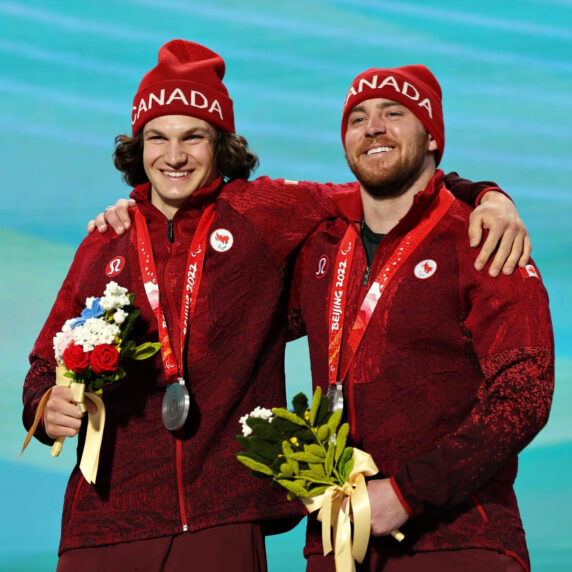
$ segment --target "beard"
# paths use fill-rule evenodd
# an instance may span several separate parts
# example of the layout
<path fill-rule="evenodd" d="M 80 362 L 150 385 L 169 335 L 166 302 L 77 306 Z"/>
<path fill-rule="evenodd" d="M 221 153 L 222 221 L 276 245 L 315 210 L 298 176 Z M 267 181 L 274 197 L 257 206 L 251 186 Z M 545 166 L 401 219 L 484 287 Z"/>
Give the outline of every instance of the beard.
<path fill-rule="evenodd" d="M 419 133 L 414 142 L 406 147 L 390 143 L 396 149 L 390 153 L 400 152 L 401 156 L 389 166 L 365 165 L 359 161 L 364 157 L 362 149 L 358 155 L 356 160 L 346 156 L 349 167 L 366 192 L 374 198 L 381 198 L 398 196 L 406 192 L 419 176 L 423 169 L 427 151 L 425 133 Z M 379 146 L 385 146 L 387 142 L 382 142 Z M 371 146 L 372 142 L 367 145 Z"/>

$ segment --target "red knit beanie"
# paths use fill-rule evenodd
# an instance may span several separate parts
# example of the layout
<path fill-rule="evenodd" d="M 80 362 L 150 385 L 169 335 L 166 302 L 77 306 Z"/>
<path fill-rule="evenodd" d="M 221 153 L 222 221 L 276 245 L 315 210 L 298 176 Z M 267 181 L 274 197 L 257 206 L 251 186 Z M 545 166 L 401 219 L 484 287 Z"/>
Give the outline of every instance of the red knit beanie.
<path fill-rule="evenodd" d="M 161 47 L 158 54 L 158 64 L 145 75 L 134 98 L 132 112 L 132 132 L 134 136 L 150 120 L 163 115 L 188 115 L 202 119 L 226 132 L 235 133 L 233 103 L 222 81 L 225 71 L 225 62 L 218 54 L 199 44 L 178 39 L 174 39 Z"/>
<path fill-rule="evenodd" d="M 362 73 L 355 78 L 347 94 L 344 105 L 341 129 L 342 140 L 345 146 L 345 138 L 348 115 L 355 106 L 364 100 L 376 98 L 384 98 L 399 102 L 412 111 L 424 125 L 437 143 L 436 162 L 438 166 L 444 150 L 445 138 L 442 105 L 442 94 L 440 85 L 429 69 L 422 65 L 410 65 L 391 69 L 371 68 Z"/>

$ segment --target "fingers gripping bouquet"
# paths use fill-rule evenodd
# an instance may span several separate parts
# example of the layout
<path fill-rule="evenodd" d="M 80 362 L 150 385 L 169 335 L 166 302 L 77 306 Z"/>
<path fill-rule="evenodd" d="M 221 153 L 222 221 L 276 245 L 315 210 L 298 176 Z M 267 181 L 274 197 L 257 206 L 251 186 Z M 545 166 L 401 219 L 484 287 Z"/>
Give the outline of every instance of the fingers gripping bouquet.
<path fill-rule="evenodd" d="M 237 454 L 237 459 L 252 471 L 253 476 L 270 479 L 287 490 L 289 499 L 299 498 L 310 512 L 318 511 L 318 518 L 322 523 L 322 542 L 325 555 L 334 550 L 337 571 L 356 570 L 354 561 L 362 562 L 366 554 L 371 525 L 371 513 L 365 478 L 377 473 L 378 469 L 370 455 L 346 444 L 349 431 L 348 423 L 341 424 L 342 411 L 329 412 L 327 396 L 322 396 L 319 386 L 315 391 L 310 409 L 307 398 L 303 393 L 297 394 L 292 400 L 293 412 L 283 408 L 265 409 L 258 407 L 251 413 L 241 418 L 243 434 L 236 437 L 245 449 Z M 391 533 L 399 541 L 404 537 L 398 530 Z M 345 508 L 341 505 L 346 498 Z"/>
<path fill-rule="evenodd" d="M 88 482 L 95 482 L 97 472 L 101 442 L 105 420 L 105 408 L 100 395 L 104 387 L 127 376 L 122 364 L 126 359 L 143 360 L 154 355 L 160 348 L 160 343 L 147 342 L 139 345 L 129 338 L 140 311 L 134 307 L 135 296 L 113 281 L 109 281 L 101 298 L 87 298 L 85 307 L 80 316 L 66 321 L 62 329 L 54 338 L 54 350 L 56 362 L 56 385 L 70 387 L 75 402 L 82 412 L 86 411 L 85 400 L 89 399 L 95 405 L 95 412 L 88 415 L 88 427 L 80 468 Z M 42 398 L 38 406 L 34 422 L 25 440 L 22 453 L 30 441 L 42 416 L 52 388 Z M 52 456 L 59 456 L 65 437 L 58 437 L 52 448 Z"/>

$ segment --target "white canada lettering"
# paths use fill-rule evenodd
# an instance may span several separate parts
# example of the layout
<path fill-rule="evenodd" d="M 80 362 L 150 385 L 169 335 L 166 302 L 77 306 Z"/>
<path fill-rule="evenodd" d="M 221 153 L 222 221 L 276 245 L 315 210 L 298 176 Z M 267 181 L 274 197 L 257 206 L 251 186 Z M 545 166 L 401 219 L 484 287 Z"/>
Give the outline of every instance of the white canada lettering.
<path fill-rule="evenodd" d="M 417 102 L 417 106 L 425 108 L 430 118 L 432 118 L 432 107 L 429 99 L 425 97 L 420 102 L 421 96 L 419 90 L 412 84 L 406 81 L 401 86 L 396 78 L 391 75 L 386 77 L 380 82 L 377 73 L 369 81 L 363 78 L 359 81 L 357 87 L 351 86 L 346 97 L 345 104 L 346 106 L 351 97 L 355 96 L 367 89 L 373 90 L 377 89 L 390 88 L 411 100 Z M 391 99 L 390 94 L 387 94 L 388 98 Z"/>
<path fill-rule="evenodd" d="M 157 94 L 151 93 L 149 96 L 149 104 L 148 106 L 150 110 L 152 106 L 154 101 L 160 106 L 164 105 L 165 89 L 161 89 L 160 96 L 155 95 Z"/>
<path fill-rule="evenodd" d="M 195 90 L 190 90 L 188 96 L 179 88 L 175 88 L 167 95 L 165 89 L 149 93 L 147 97 L 141 99 L 138 104 L 133 106 L 132 125 L 138 120 L 141 114 L 150 110 L 153 106 L 158 107 L 171 104 L 174 102 L 180 102 L 181 104 L 199 109 L 206 109 L 208 113 L 217 114 L 224 121 L 222 107 L 218 99 L 211 100 L 202 92 Z"/>
<path fill-rule="evenodd" d="M 181 89 L 179 88 L 175 88 L 172 92 L 166 104 L 168 105 L 172 103 L 173 101 L 177 100 L 181 101 L 184 105 L 189 105 L 189 103 L 185 97 Z"/>

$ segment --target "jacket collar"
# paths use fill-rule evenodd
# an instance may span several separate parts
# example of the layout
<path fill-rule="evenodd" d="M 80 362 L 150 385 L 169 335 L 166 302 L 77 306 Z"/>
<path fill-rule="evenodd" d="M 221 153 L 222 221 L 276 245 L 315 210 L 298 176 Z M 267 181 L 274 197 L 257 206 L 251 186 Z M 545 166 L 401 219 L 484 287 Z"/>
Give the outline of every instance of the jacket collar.
<path fill-rule="evenodd" d="M 429 182 L 425 189 L 417 193 L 414 198 L 412 206 L 398 224 L 399 228 L 403 225 L 409 228 L 415 225 L 444 184 L 444 174 L 442 170 L 437 170 Z M 361 222 L 363 215 L 363 205 L 360 192 L 360 186 L 357 181 L 350 189 L 341 191 L 334 194 L 333 198 L 344 218 L 351 222 Z"/>
<path fill-rule="evenodd" d="M 177 211 L 175 217 L 179 217 L 181 212 L 196 210 L 200 210 L 206 205 L 214 202 L 220 193 L 224 185 L 224 181 L 222 177 L 218 177 L 209 185 L 196 190 L 181 206 Z M 160 212 L 151 203 L 151 184 L 148 181 L 134 188 L 129 196 L 136 201 L 138 207 L 142 208 L 146 215 L 153 210 Z"/>

